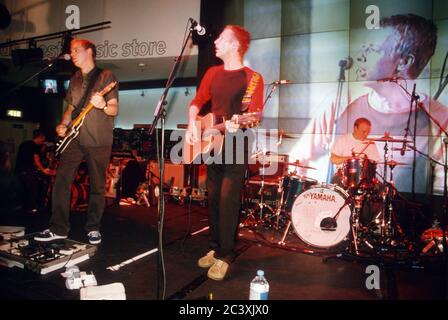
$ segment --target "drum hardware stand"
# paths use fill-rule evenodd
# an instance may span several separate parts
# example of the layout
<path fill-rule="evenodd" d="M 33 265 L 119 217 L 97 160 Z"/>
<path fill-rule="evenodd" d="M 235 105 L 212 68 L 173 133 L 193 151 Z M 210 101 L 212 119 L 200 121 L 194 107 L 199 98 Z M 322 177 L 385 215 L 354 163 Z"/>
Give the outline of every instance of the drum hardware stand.
<path fill-rule="evenodd" d="M 282 211 L 282 209 L 284 205 L 284 191 L 283 182 L 284 178 L 283 175 L 281 179 L 279 179 L 279 184 L 278 191 L 280 194 L 280 199 L 278 204 L 278 208 L 275 211 L 276 221 L 276 225 L 273 236 L 272 235 L 272 240 L 274 240 L 275 236 L 275 231 L 279 231 L 279 225 L 280 215 Z M 277 243 L 283 245 L 284 245 L 287 232 L 288 232 L 291 224 L 291 219 L 289 219 L 286 229 L 286 230 L 283 235 L 281 240 Z"/>
<path fill-rule="evenodd" d="M 257 209 L 256 207 L 253 211 L 253 213 L 256 213 L 258 209 L 259 211 L 259 220 L 260 222 L 264 222 L 263 209 L 266 208 L 271 212 L 274 212 L 273 208 L 264 202 L 264 194 L 263 196 L 264 190 L 264 172 L 263 172 L 260 189 L 258 193 L 259 193 L 260 197 L 260 201 L 261 202 L 257 203 Z"/>
<path fill-rule="evenodd" d="M 264 194 L 265 178 L 264 169 L 262 172 L 260 186 L 258 193 L 260 196 L 260 201 L 257 205 L 255 209 L 250 209 L 248 210 L 248 214 L 247 216 L 241 224 L 243 226 L 253 225 L 256 226 L 260 223 L 264 222 L 263 211 L 264 207 L 268 209 L 272 212 L 274 212 L 274 209 L 270 206 L 264 202 Z M 256 216 L 257 211 L 259 211 L 259 214 L 258 219 Z M 249 221 L 255 221 L 253 222 L 248 223 L 250 222 Z"/>
<path fill-rule="evenodd" d="M 279 178 L 279 184 L 278 191 L 280 194 L 280 199 L 278 203 L 278 207 L 276 211 L 275 210 L 276 220 L 276 230 L 278 230 L 279 229 L 279 225 L 280 215 L 282 211 L 282 208 L 284 208 L 285 200 L 284 198 L 285 194 L 285 189 L 283 184 L 284 182 L 284 176 L 281 177 L 283 178 Z"/>
<path fill-rule="evenodd" d="M 248 210 L 249 214 L 241 225 L 246 226 L 247 222 L 246 221 L 250 219 L 255 221 L 255 225 L 257 225 L 257 220 L 254 214 L 258 208 L 260 211 L 260 222 L 262 218 L 263 208 L 267 207 L 271 212 L 275 212 L 271 207 L 263 202 L 264 179 L 264 171 L 263 169 L 261 185 L 259 193 L 261 197 L 261 202 L 257 204 L 257 208 Z M 281 81 L 275 81 L 270 84 L 271 85 L 270 90 L 263 103 L 262 110 L 266 105 L 271 98 L 273 94 L 278 87 Z M 263 154 L 263 164 L 264 164 L 266 153 L 260 150 L 258 143 L 258 132 L 255 136 L 256 142 L 256 158 L 258 158 L 259 154 Z M 281 143 L 282 135 L 281 133 L 279 141 L 279 145 Z"/>
<path fill-rule="evenodd" d="M 358 239 L 359 218 L 360 210 L 362 207 L 362 203 L 364 200 L 364 195 L 357 198 L 356 194 L 360 188 L 360 187 L 365 181 L 365 179 L 361 179 L 356 187 L 352 188 L 349 193 L 349 195 L 345 202 L 338 211 L 334 217 L 327 217 L 322 220 L 320 225 L 323 230 L 328 230 L 335 231 L 337 226 L 336 220 L 343 208 L 349 204 L 353 204 L 354 212 L 350 218 L 352 238 L 352 241 L 350 241 L 350 245 L 345 249 L 349 252 L 344 252 L 336 254 L 331 255 L 323 258 L 323 262 L 326 262 L 331 259 L 343 259 L 351 261 L 356 260 L 363 262 L 371 262 L 371 258 L 360 256 L 358 244 L 359 238 Z M 368 243 L 366 244 L 370 247 L 372 246 Z"/>
<path fill-rule="evenodd" d="M 385 187 L 386 189 L 382 196 L 383 202 L 383 209 L 381 213 L 381 225 L 380 229 L 381 239 L 381 245 L 385 245 L 386 227 L 386 212 L 389 212 L 389 220 L 387 224 L 390 228 L 390 221 L 392 213 L 391 190 L 397 190 L 393 184 L 393 173 L 394 165 L 390 165 L 390 171 L 391 169 L 390 178 L 391 182 L 387 182 L 389 151 L 388 141 L 386 139 L 384 147 L 384 167 L 383 178 L 382 176 L 383 181 L 386 185 Z M 385 137 L 389 136 L 389 132 L 385 132 Z"/>
<path fill-rule="evenodd" d="M 277 243 L 280 245 L 285 245 L 285 239 L 289 231 L 290 227 L 292 223 L 291 218 L 290 218 L 283 234 L 282 239 Z"/>

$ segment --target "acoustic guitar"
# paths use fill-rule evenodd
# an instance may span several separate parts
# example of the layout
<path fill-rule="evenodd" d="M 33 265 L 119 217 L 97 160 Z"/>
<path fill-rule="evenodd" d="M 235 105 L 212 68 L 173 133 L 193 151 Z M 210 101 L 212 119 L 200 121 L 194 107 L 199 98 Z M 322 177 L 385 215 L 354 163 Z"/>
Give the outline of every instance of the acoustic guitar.
<path fill-rule="evenodd" d="M 199 156 L 203 154 L 210 154 L 211 150 L 216 154 L 222 151 L 222 148 L 226 131 L 226 122 L 224 121 L 218 124 L 217 125 L 216 116 L 210 113 L 202 117 L 198 116 L 196 122 L 200 122 L 200 125 L 196 125 L 197 135 L 200 139 L 196 142 L 190 145 L 184 137 L 183 152 L 183 160 L 185 164 L 195 163 Z M 231 125 L 238 125 L 239 128 L 251 128 L 259 125 L 261 118 L 261 112 L 255 112 L 253 113 L 247 113 L 239 115 L 235 115 L 229 120 Z"/>

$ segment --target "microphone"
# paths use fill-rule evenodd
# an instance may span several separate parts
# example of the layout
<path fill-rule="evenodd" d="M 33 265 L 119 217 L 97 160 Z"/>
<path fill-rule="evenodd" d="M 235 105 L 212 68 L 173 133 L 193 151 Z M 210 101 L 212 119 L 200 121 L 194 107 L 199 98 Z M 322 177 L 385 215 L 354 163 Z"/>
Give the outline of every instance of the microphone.
<path fill-rule="evenodd" d="M 71 59 L 71 58 L 70 54 L 66 53 L 64 54 L 62 54 L 54 58 L 47 58 L 43 60 L 50 63 L 56 62 L 54 61 L 61 60 L 70 61 Z"/>
<path fill-rule="evenodd" d="M 342 82 L 345 81 L 345 71 L 351 68 L 351 67 L 353 63 L 353 59 L 349 56 L 344 59 L 340 60 L 338 64 L 340 68 L 339 71 L 339 77 L 338 81 Z"/>
<path fill-rule="evenodd" d="M 278 80 L 273 82 L 270 84 L 274 85 L 278 85 L 289 84 L 293 82 L 290 80 Z"/>
<path fill-rule="evenodd" d="M 277 146 L 282 144 L 283 133 L 281 130 L 279 138 L 276 144 Z"/>
<path fill-rule="evenodd" d="M 404 138 L 402 147 L 400 151 L 400 155 L 403 156 L 405 155 L 406 147 L 407 147 L 406 142 L 406 138 L 405 140 Z"/>
<path fill-rule="evenodd" d="M 352 57 L 349 56 L 339 61 L 339 65 L 343 70 L 347 70 L 351 68 L 353 64 L 353 60 Z"/>
<path fill-rule="evenodd" d="M 205 27 L 201 26 L 197 21 L 192 18 L 189 18 L 189 19 L 191 23 L 191 30 L 195 30 L 196 31 L 198 35 L 203 36 L 201 35 L 205 35 L 206 31 Z"/>

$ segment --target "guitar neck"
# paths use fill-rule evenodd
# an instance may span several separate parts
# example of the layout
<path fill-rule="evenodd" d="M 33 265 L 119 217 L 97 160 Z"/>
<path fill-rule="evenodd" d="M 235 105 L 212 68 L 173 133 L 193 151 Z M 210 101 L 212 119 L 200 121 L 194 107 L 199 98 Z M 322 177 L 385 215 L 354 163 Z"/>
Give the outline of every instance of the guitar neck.
<path fill-rule="evenodd" d="M 94 106 L 90 101 L 89 103 L 81 112 L 77 117 L 77 118 L 73 120 L 70 126 L 70 128 L 72 128 L 80 124 L 86 115 L 91 111 Z M 108 93 L 116 86 L 117 82 L 115 81 L 113 82 L 112 82 L 103 89 L 99 94 L 100 95 L 103 97 Z"/>
<path fill-rule="evenodd" d="M 218 124 L 217 124 L 213 126 L 213 129 L 218 130 L 222 133 L 225 133 L 226 127 L 225 122 L 223 122 Z"/>
<path fill-rule="evenodd" d="M 229 120 L 235 123 L 240 125 L 241 128 L 247 128 L 247 124 L 244 122 L 248 121 L 247 118 L 251 124 L 249 127 L 253 127 L 253 119 L 254 119 L 261 114 L 259 113 L 252 113 L 250 118 L 247 114 L 240 115 L 238 116 L 240 117 L 235 120 Z M 224 121 L 220 123 L 213 126 L 212 128 L 218 130 L 223 134 L 226 130 L 226 122 Z"/>
<path fill-rule="evenodd" d="M 91 111 L 94 106 L 92 103 L 89 103 L 81 112 L 73 121 L 70 127 L 74 127 L 78 125 L 83 119 L 87 114 L 88 113 Z"/>

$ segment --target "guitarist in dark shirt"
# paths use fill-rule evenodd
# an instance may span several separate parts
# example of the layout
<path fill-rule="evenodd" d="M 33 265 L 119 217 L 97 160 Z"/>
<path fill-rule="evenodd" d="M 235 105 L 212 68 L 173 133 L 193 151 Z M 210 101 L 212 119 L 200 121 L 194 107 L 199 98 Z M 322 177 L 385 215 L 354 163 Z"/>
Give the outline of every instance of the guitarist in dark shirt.
<path fill-rule="evenodd" d="M 53 188 L 52 199 L 52 215 L 49 228 L 34 238 L 38 241 L 48 241 L 66 238 L 70 229 L 69 217 L 70 195 L 71 186 L 80 163 L 86 159 L 90 180 L 89 204 L 85 229 L 90 243 L 98 245 L 101 241 L 100 226 L 105 204 L 105 192 L 106 170 L 109 162 L 113 137 L 113 121 L 118 112 L 118 90 L 117 86 L 111 91 L 103 96 L 99 92 L 105 87 L 116 80 L 111 71 L 98 69 L 95 62 L 96 54 L 96 46 L 88 40 L 80 39 L 74 39 L 71 43 L 71 57 L 74 64 L 80 69 L 71 77 L 66 99 L 68 106 L 63 115 L 61 123 L 56 127 L 56 132 L 60 137 L 64 137 L 70 124 L 90 101 L 94 108 L 85 115 L 78 135 L 70 143 L 62 154 Z"/>
<path fill-rule="evenodd" d="M 18 178 L 20 183 L 23 200 L 24 209 L 29 213 L 37 213 L 38 209 L 42 209 L 39 196 L 42 192 L 43 186 L 43 179 L 40 179 L 40 176 L 46 176 L 51 174 L 51 170 L 43 164 L 41 160 L 43 147 L 47 136 L 41 130 L 37 129 L 33 131 L 33 139 L 25 141 L 19 146 L 15 167 L 15 173 Z"/>
<path fill-rule="evenodd" d="M 244 28 L 228 24 L 215 42 L 216 56 L 223 61 L 223 65 L 211 67 L 203 77 L 198 91 L 189 108 L 189 122 L 185 137 L 187 143 L 191 145 L 199 142 L 197 118 L 199 112 L 206 102 L 211 101 L 211 112 L 218 118 L 226 120 L 226 130 L 231 132 L 238 128 L 229 120 L 234 115 L 246 112 L 257 112 L 261 114 L 263 106 L 263 77 L 243 64 L 243 57 L 249 47 L 250 35 Z M 221 280 L 228 274 L 229 265 L 234 259 L 234 247 L 239 218 L 240 200 L 245 177 L 246 164 L 230 163 L 224 162 L 224 164 L 213 163 L 207 165 L 207 181 L 210 231 L 210 251 L 198 261 L 198 267 L 209 268 L 207 275 L 210 279 Z"/>

